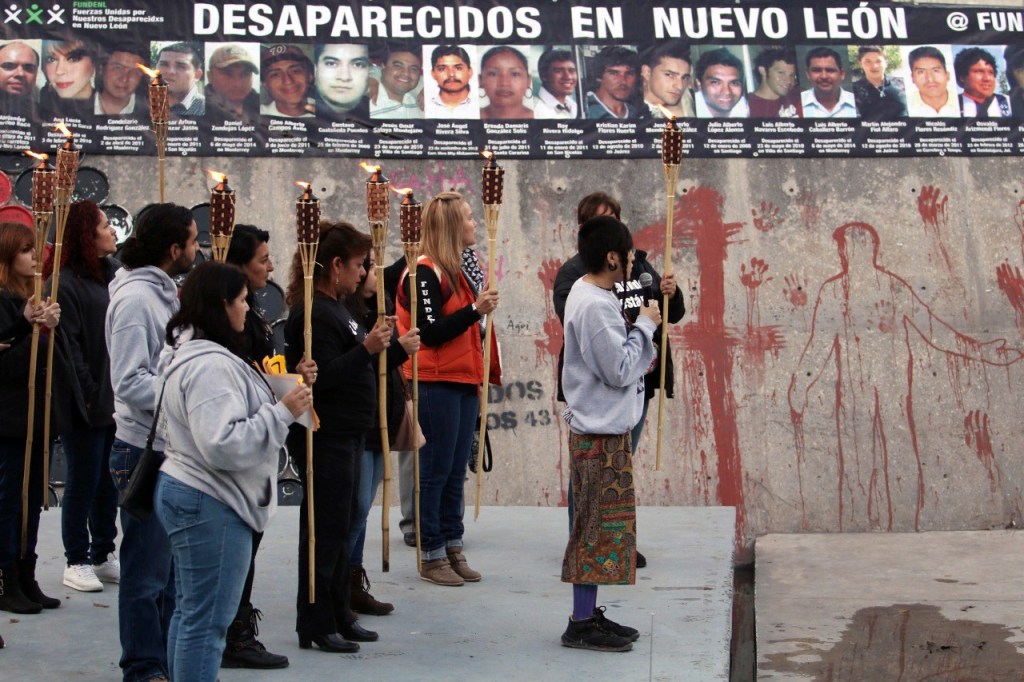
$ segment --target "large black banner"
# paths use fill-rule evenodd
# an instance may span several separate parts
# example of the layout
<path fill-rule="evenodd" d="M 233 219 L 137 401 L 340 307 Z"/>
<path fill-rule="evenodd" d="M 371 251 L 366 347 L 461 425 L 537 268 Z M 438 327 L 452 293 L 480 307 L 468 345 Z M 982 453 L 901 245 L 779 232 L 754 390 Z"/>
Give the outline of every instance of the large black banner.
<path fill-rule="evenodd" d="M 65 119 L 87 152 L 150 155 L 154 150 L 143 64 L 158 70 L 168 85 L 172 107 L 168 154 L 235 156 L 470 157 L 486 146 L 505 158 L 628 158 L 657 156 L 664 116 L 677 116 L 685 134 L 685 155 L 703 157 L 1013 155 L 1024 149 L 1024 11 L 1014 8 L 831 2 L 667 2 L 663 0 L 529 0 L 500 4 L 493 0 L 251 3 L 123 0 L 19 0 L 0 8 L 0 150 L 52 147 L 60 137 L 50 130 L 55 120 Z"/>

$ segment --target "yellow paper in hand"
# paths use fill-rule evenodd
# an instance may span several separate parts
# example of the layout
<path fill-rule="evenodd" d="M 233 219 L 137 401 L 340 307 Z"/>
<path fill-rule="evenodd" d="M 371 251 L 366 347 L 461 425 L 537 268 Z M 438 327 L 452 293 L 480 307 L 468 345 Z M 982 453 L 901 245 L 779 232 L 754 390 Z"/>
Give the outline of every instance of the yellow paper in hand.
<path fill-rule="evenodd" d="M 263 368 L 266 374 L 286 374 L 286 366 L 285 359 L 283 355 L 278 354 L 273 356 L 265 356 L 262 361 Z"/>

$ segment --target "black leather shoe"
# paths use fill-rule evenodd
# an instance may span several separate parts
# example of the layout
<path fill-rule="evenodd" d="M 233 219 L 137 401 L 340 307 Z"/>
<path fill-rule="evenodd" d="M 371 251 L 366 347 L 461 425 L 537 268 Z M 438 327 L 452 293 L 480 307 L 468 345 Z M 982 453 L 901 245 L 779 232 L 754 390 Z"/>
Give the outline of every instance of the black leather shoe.
<path fill-rule="evenodd" d="M 356 642 L 373 642 L 378 640 L 379 636 L 377 632 L 371 631 L 364 628 L 356 621 L 351 623 L 339 625 L 339 634 L 349 641 Z"/>
<path fill-rule="evenodd" d="M 410 547 L 416 547 L 416 536 L 415 532 L 407 532 L 403 534 L 403 540 L 406 545 Z"/>
<path fill-rule="evenodd" d="M 303 635 L 299 634 L 299 645 L 301 649 L 310 649 L 312 644 L 316 644 L 323 651 L 335 653 L 354 653 L 359 651 L 359 647 L 358 643 L 347 640 L 338 634 L 318 635 Z"/>

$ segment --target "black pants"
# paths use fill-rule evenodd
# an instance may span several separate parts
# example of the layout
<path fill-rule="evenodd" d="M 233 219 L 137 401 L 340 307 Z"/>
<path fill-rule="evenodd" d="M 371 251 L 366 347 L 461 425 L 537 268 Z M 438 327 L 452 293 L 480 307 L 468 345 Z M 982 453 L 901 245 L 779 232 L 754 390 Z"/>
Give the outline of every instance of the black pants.
<path fill-rule="evenodd" d="M 302 635 L 321 635 L 337 633 L 339 625 L 353 623 L 354 617 L 349 607 L 350 563 L 349 538 L 352 524 L 358 513 L 357 491 L 360 473 L 360 459 L 364 446 L 364 436 L 314 435 L 314 444 L 315 582 L 315 603 L 309 602 L 309 563 L 308 492 L 304 429 L 293 429 L 289 439 L 289 447 L 305 491 L 300 508 L 297 609 L 296 631 Z"/>

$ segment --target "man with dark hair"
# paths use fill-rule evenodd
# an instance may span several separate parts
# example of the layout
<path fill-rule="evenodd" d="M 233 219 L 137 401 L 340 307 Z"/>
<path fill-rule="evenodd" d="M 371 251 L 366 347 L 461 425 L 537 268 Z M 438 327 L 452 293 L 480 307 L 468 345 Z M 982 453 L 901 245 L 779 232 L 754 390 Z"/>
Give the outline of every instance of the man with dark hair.
<path fill-rule="evenodd" d="M 38 52 L 23 41 L 11 41 L 0 47 L 0 112 L 32 119 L 35 114 L 35 104 L 36 84 L 40 62 Z"/>
<path fill-rule="evenodd" d="M 314 70 L 313 63 L 303 49 L 295 45 L 279 44 L 261 46 L 261 61 L 262 67 L 261 78 L 265 92 L 271 101 L 261 107 L 260 113 L 264 116 L 291 118 L 306 118 L 315 116 L 315 100 L 310 96 L 314 78 Z"/>
<path fill-rule="evenodd" d="M 413 119 L 422 117 L 421 100 L 414 91 L 420 85 L 422 78 L 422 57 L 413 47 L 398 43 L 388 43 L 386 47 L 387 51 L 380 69 L 380 81 L 375 93 L 371 82 L 370 114 L 372 118 L 387 119 Z"/>
<path fill-rule="evenodd" d="M 159 51 L 155 68 L 160 71 L 168 87 L 168 96 L 170 107 L 170 113 L 179 116 L 202 116 L 205 112 L 205 97 L 198 91 L 203 72 L 201 53 L 196 45 L 186 42 L 177 42 L 164 47 Z"/>
<path fill-rule="evenodd" d="M 253 76 L 259 73 L 259 67 L 253 55 L 239 44 L 228 44 L 217 48 L 210 57 L 207 76 L 208 86 L 206 93 L 207 105 L 212 108 L 221 119 L 255 123 L 259 115 L 259 95 L 253 88 Z"/>
<path fill-rule="evenodd" d="M 858 115 L 853 93 L 841 88 L 846 76 L 839 53 L 829 47 L 817 47 L 808 52 L 805 59 L 806 75 L 813 87 L 801 92 L 801 102 L 805 118 L 854 118 Z"/>
<path fill-rule="evenodd" d="M 945 55 L 935 46 L 921 46 L 909 52 L 908 61 L 912 81 L 916 87 L 916 91 L 911 91 L 907 96 L 908 114 L 913 117 L 960 117 L 960 110 L 957 102 L 949 90 L 949 74 L 947 69 Z"/>
<path fill-rule="evenodd" d="M 635 118 L 638 112 L 630 102 L 634 94 L 639 64 L 638 56 L 635 51 L 619 46 L 604 47 L 595 57 L 593 64 L 595 89 L 586 94 L 586 116 L 591 119 L 626 119 Z"/>
<path fill-rule="evenodd" d="M 149 50 L 141 45 L 130 45 L 126 44 L 117 46 L 103 61 L 98 74 L 98 94 L 95 100 L 94 114 L 108 116 L 131 115 L 145 112 L 147 98 L 137 96 L 144 73 L 135 65 L 148 62 Z"/>
<path fill-rule="evenodd" d="M 795 51 L 791 48 L 765 48 L 759 52 L 754 61 L 754 75 L 758 85 L 757 89 L 747 95 L 750 109 L 750 116 L 754 118 L 797 118 L 803 115 L 800 93 L 797 87 L 798 83 Z"/>
<path fill-rule="evenodd" d="M 110 358 L 110 377 L 114 393 L 116 432 L 110 456 L 111 474 L 119 491 L 123 491 L 142 454 L 153 425 L 159 357 L 165 345 L 166 325 L 179 306 L 174 276 L 190 270 L 198 247 L 196 224 L 189 209 L 171 204 L 156 204 L 144 213 L 120 254 L 123 266 L 109 286 L 110 299 L 105 322 L 105 335 Z M 125 681 L 169 679 L 166 644 L 169 625 L 175 602 L 174 579 L 169 541 L 155 514 L 144 521 L 122 512 L 121 574 L 118 601 L 120 638 L 122 647 L 120 663 Z M 162 453 L 164 441 L 157 436 L 152 447 Z"/>
<path fill-rule="evenodd" d="M 539 90 L 534 108 L 534 118 L 553 118 L 576 119 L 579 114 L 579 108 L 575 96 L 579 81 L 577 65 L 570 50 L 549 47 L 540 57 L 538 63 L 538 71 L 542 86 Z"/>
<path fill-rule="evenodd" d="M 907 115 L 907 104 L 902 78 L 890 78 L 887 73 L 888 63 L 881 45 L 863 45 L 858 50 L 858 61 L 865 77 L 856 81 L 852 86 L 857 110 L 864 121 L 879 121 L 900 118 Z"/>
<path fill-rule="evenodd" d="M 642 54 L 641 77 L 644 101 L 648 106 L 652 118 L 666 118 L 665 110 L 679 118 L 695 116 L 694 98 L 692 88 L 692 64 L 687 44 L 676 41 L 668 41 L 651 47 Z"/>
<path fill-rule="evenodd" d="M 997 84 L 998 68 L 995 58 L 986 50 L 976 47 L 970 47 L 958 53 L 954 59 L 954 71 L 958 85 L 963 89 L 963 93 L 958 97 L 962 116 L 983 119 L 995 117 L 1007 117 L 1011 115 L 1010 103 L 1006 96 L 995 92 Z"/>
<path fill-rule="evenodd" d="M 479 102 L 472 97 L 470 83 L 473 73 L 469 54 L 463 47 L 456 45 L 440 45 L 434 49 L 431 55 L 431 72 L 439 91 L 426 99 L 426 115 L 431 118 L 460 119 L 474 119 L 479 117 Z"/>
<path fill-rule="evenodd" d="M 747 101 L 742 62 L 726 48 L 719 48 L 701 54 L 696 66 L 698 92 L 695 98 L 696 115 L 700 118 L 744 118 L 749 116 L 749 105 Z"/>
<path fill-rule="evenodd" d="M 369 75 L 369 62 L 368 47 L 364 44 L 343 43 L 339 44 L 317 45 L 315 50 L 316 64 L 315 78 L 316 88 L 316 108 L 318 115 L 335 120 L 354 119 L 364 121 L 369 118 L 369 101 L 367 94 Z"/>

